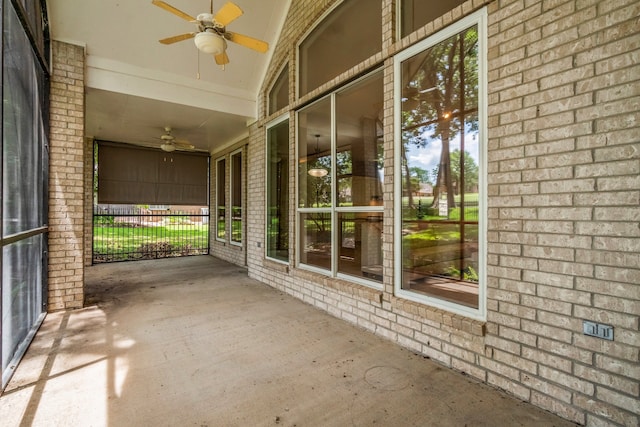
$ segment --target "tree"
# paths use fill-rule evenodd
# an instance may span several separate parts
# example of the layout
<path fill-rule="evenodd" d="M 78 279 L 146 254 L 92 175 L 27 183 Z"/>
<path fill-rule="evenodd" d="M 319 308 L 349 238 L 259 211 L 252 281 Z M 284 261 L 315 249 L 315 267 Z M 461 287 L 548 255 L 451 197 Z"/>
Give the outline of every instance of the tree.
<path fill-rule="evenodd" d="M 428 171 L 419 167 L 414 166 L 409 168 L 410 173 L 411 177 L 413 177 L 417 178 L 418 182 L 421 183 L 431 183 Z"/>
<path fill-rule="evenodd" d="M 410 144 L 423 148 L 435 141 L 441 141 L 441 151 L 435 179 L 433 203 L 431 207 L 438 208 L 441 195 L 446 194 L 448 207 L 455 207 L 452 162 L 450 148 L 450 142 L 458 136 L 464 151 L 464 138 L 465 132 L 477 130 L 478 80 L 478 35 L 476 27 L 472 27 L 428 49 L 403 63 L 402 71 L 403 87 L 402 131 L 403 145 L 403 171 L 405 188 L 411 193 L 411 166 L 408 162 L 406 153 Z M 413 207 L 413 199 L 409 198 L 409 206 Z"/>
<path fill-rule="evenodd" d="M 461 162 L 461 151 L 458 148 L 450 153 L 451 162 L 451 173 L 455 185 L 455 189 L 459 192 L 463 183 L 463 192 L 475 192 L 478 184 L 478 166 L 469 152 L 465 151 Z M 464 174 L 462 179 L 461 171 Z"/>

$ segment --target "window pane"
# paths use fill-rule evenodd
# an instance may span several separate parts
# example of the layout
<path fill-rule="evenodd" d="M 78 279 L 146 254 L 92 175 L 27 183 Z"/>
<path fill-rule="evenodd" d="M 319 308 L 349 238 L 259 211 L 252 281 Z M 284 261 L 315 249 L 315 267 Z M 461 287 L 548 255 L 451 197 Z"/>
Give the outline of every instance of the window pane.
<path fill-rule="evenodd" d="M 289 121 L 287 120 L 267 130 L 267 222 L 266 226 L 267 234 L 267 256 L 282 261 L 288 261 L 289 235 Z"/>
<path fill-rule="evenodd" d="M 269 103 L 268 114 L 272 114 L 280 110 L 289 104 L 289 74 L 288 67 L 286 65 L 276 80 L 269 94 Z"/>
<path fill-rule="evenodd" d="M 401 7 L 401 38 L 420 28 L 461 4 L 467 0 L 441 0 L 435 1 L 413 0 L 402 0 Z"/>
<path fill-rule="evenodd" d="M 382 72 L 359 83 L 336 95 L 337 146 L 336 161 L 337 187 L 338 206 L 358 206 L 381 205 L 382 199 L 383 167 L 383 128 L 382 124 L 383 88 Z"/>
<path fill-rule="evenodd" d="M 298 115 L 298 137 L 299 207 L 314 208 L 331 206 L 332 187 L 331 174 L 331 103 L 329 97 L 300 111 Z"/>
<path fill-rule="evenodd" d="M 338 234 L 339 250 L 338 272 L 353 276 L 361 277 L 379 282 L 382 282 L 382 211 L 378 212 L 342 212 L 338 214 Z"/>
<path fill-rule="evenodd" d="M 426 50 L 402 63 L 402 191 L 403 269 L 402 288 L 452 301 L 472 307 L 478 308 L 478 178 L 479 174 L 478 65 L 478 29 L 474 26 Z"/>
<path fill-rule="evenodd" d="M 331 270 L 331 212 L 316 212 L 312 213 L 300 213 L 300 263 L 313 266 L 324 269 Z"/>
<path fill-rule="evenodd" d="M 29 332 L 43 310 L 42 305 L 42 291 L 43 243 L 44 235 L 37 235 L 11 244 L 3 248 L 2 281 L 2 369 L 4 373 L 20 344 L 26 339 Z"/>
<path fill-rule="evenodd" d="M 231 241 L 237 243 L 242 242 L 242 162 L 242 153 L 238 152 L 231 156 L 232 181 L 231 198 Z"/>
<path fill-rule="evenodd" d="M 301 44 L 299 50 L 300 65 L 299 86 L 300 96 L 306 94 L 382 50 L 382 14 L 382 1 L 360 0 L 350 0 L 342 3 L 313 30 Z"/>
<path fill-rule="evenodd" d="M 217 228 L 216 237 L 219 239 L 226 239 L 226 165 L 225 158 L 217 161 L 217 172 L 216 170 L 217 178 L 216 182 L 217 222 Z"/>
<path fill-rule="evenodd" d="M 29 42 L 12 8 L 7 8 L 8 19 L 4 36 L 3 111 L 2 153 L 3 171 L 3 191 L 2 206 L 3 232 L 5 236 L 44 226 L 47 220 L 44 216 L 45 192 L 44 180 L 46 139 L 41 109 L 44 80 L 43 72 L 35 59 Z"/>

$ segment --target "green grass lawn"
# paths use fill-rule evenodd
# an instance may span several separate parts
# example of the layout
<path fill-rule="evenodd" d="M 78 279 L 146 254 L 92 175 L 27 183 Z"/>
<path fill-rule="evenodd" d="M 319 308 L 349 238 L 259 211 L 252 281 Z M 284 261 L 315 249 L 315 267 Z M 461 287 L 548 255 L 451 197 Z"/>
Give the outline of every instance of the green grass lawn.
<path fill-rule="evenodd" d="M 208 247 L 209 229 L 208 224 L 177 224 L 173 225 L 131 227 L 127 226 L 95 225 L 93 243 L 94 258 L 104 256 L 115 259 L 144 258 L 150 252 L 159 252 L 175 254 L 181 254 L 185 252 L 200 253 L 206 253 Z"/>

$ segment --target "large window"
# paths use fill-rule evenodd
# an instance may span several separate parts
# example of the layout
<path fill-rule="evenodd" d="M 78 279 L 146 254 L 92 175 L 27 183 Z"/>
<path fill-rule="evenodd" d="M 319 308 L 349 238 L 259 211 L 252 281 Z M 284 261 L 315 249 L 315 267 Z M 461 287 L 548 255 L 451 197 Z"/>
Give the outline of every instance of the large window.
<path fill-rule="evenodd" d="M 484 16 L 482 10 L 396 57 L 396 92 L 400 95 L 397 118 L 396 235 L 401 237 L 400 254 L 397 258 L 397 293 L 403 296 L 433 303 L 481 317 L 484 309 L 482 291 L 484 268 L 482 257 L 484 242 L 483 236 L 484 189 L 482 176 L 485 127 L 483 103 L 482 56 Z"/>
<path fill-rule="evenodd" d="M 382 50 L 382 1 L 360 0 L 345 0 L 327 16 L 322 21 L 305 39 L 299 47 L 299 95 L 303 96 Z"/>
<path fill-rule="evenodd" d="M 289 69 L 287 64 L 285 66 L 278 76 L 268 95 L 268 114 L 272 114 L 286 107 L 289 103 Z"/>
<path fill-rule="evenodd" d="M 467 0 L 440 0 L 436 1 L 414 0 L 402 0 L 399 2 L 400 30 L 400 36 L 404 37 L 420 28 L 458 6 Z"/>
<path fill-rule="evenodd" d="M 223 158 L 216 161 L 216 239 L 223 241 L 226 239 L 226 207 L 227 203 L 226 194 L 226 160 Z"/>
<path fill-rule="evenodd" d="M 236 244 L 242 244 L 243 226 L 242 218 L 243 214 L 243 201 L 242 164 L 242 151 L 241 149 L 231 154 L 231 243 Z"/>
<path fill-rule="evenodd" d="M 266 256 L 279 261 L 288 262 L 289 258 L 288 252 L 289 248 L 289 127 L 289 119 L 277 123 L 268 128 L 267 133 L 266 195 L 267 199 L 266 211 Z"/>
<path fill-rule="evenodd" d="M 382 282 L 382 218 L 383 146 L 382 133 L 383 81 L 382 72 L 376 72 L 343 89 L 337 91 L 298 112 L 298 196 L 299 262 L 301 266 L 369 284 Z"/>

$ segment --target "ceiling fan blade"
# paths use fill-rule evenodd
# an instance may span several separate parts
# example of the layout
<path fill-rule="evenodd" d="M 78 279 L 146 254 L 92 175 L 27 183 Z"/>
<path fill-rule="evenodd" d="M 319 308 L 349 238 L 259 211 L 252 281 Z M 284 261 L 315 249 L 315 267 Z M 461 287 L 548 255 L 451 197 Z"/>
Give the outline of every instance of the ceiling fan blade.
<path fill-rule="evenodd" d="M 262 53 L 265 53 L 268 49 L 268 43 L 261 40 L 257 39 L 244 35 L 236 33 L 229 32 L 225 32 L 225 37 L 230 41 L 241 45 Z"/>
<path fill-rule="evenodd" d="M 196 33 L 186 33 L 184 34 L 178 35 L 171 37 L 159 40 L 159 42 L 166 45 L 193 38 L 194 37 Z"/>
<path fill-rule="evenodd" d="M 243 11 L 235 4 L 231 2 L 228 2 L 220 8 L 213 19 L 223 26 L 227 25 L 242 15 Z"/>
<path fill-rule="evenodd" d="M 192 16 L 185 13 L 179 9 L 177 9 L 169 4 L 164 2 L 161 0 L 152 0 L 151 2 L 160 8 L 165 10 L 168 12 L 172 13 L 177 16 L 178 16 L 186 21 L 192 22 L 197 19 Z"/>
<path fill-rule="evenodd" d="M 227 52 L 221 52 L 223 53 L 214 56 L 216 64 L 219 65 L 224 65 L 229 63 L 230 62 L 227 54 L 225 53 Z"/>
<path fill-rule="evenodd" d="M 175 145 L 180 148 L 191 149 L 195 148 L 195 146 L 187 141 L 178 140 L 174 140 L 176 141 L 173 141 L 174 145 Z"/>

